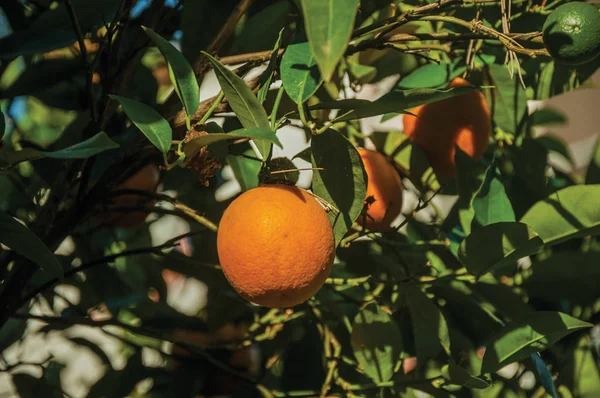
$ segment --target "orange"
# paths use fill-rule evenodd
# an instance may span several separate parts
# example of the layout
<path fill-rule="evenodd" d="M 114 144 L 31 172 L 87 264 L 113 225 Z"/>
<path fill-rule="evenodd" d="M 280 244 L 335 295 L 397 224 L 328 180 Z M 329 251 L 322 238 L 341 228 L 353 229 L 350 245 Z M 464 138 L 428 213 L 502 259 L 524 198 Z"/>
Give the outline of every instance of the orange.
<path fill-rule="evenodd" d="M 128 189 L 144 191 L 154 193 L 156 191 L 159 179 L 159 170 L 157 165 L 153 164 L 148 164 L 128 179 L 113 189 L 115 191 Z M 119 228 L 130 228 L 143 223 L 147 219 L 148 212 L 136 211 L 122 212 L 112 212 L 105 222 L 107 222 Z M 145 196 L 139 195 L 128 194 L 116 196 L 112 199 L 111 207 L 141 207 L 145 208 L 154 206 L 155 201 Z"/>
<path fill-rule="evenodd" d="M 483 94 L 477 90 L 459 96 L 420 106 L 410 111 L 417 117 L 410 115 L 404 115 L 403 120 L 405 134 L 425 152 L 431 166 L 437 175 L 441 177 L 453 177 L 456 172 L 454 158 L 456 143 L 463 151 L 476 160 L 482 156 L 486 149 L 492 132 L 491 116 L 490 111 Z M 461 78 L 454 78 L 449 87 L 470 86 L 469 82 Z"/>
<path fill-rule="evenodd" d="M 364 167 L 368 177 L 367 194 L 367 205 L 368 207 L 366 219 L 362 217 L 357 221 L 361 224 L 365 223 L 368 229 L 377 232 L 389 230 L 393 221 L 401 212 L 403 195 L 401 179 L 393 165 L 379 152 L 360 148 L 358 151 L 362 159 Z"/>
<path fill-rule="evenodd" d="M 314 295 L 323 285 L 331 270 L 335 255 L 335 248 L 333 230 L 325 211 L 313 197 L 303 190 L 297 187 L 283 185 L 269 185 L 255 188 L 245 192 L 233 201 L 224 213 L 219 226 L 217 240 L 218 257 L 225 275 L 235 290 L 246 300 L 265 307 L 278 308 L 290 307 L 304 302 Z"/>

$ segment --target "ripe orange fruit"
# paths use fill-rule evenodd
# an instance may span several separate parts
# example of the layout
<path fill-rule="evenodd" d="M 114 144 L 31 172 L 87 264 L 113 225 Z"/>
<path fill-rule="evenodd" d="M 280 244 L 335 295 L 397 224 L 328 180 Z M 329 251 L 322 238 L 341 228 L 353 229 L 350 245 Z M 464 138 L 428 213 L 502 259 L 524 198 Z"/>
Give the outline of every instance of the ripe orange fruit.
<path fill-rule="evenodd" d="M 217 240 L 218 257 L 225 275 L 235 290 L 246 300 L 265 307 L 278 308 L 295 306 L 309 299 L 320 289 L 331 271 L 335 255 L 335 248 L 333 230 L 325 211 L 313 197 L 303 190 L 297 187 L 283 185 L 270 185 L 255 188 L 245 192 L 233 201 L 224 213 L 219 226 Z"/>
<path fill-rule="evenodd" d="M 153 164 L 148 164 L 128 179 L 113 189 L 115 191 L 127 189 L 145 191 L 154 193 L 156 191 L 159 179 L 159 170 L 157 165 Z M 121 212 L 112 212 L 104 222 L 110 223 L 119 228 L 131 228 L 144 222 L 147 218 L 148 212 L 139 211 Z M 138 195 L 123 195 L 115 196 L 112 200 L 111 206 L 116 207 L 154 207 L 155 201 L 144 196 Z"/>
<path fill-rule="evenodd" d="M 401 179 L 396 170 L 380 152 L 360 148 L 358 151 L 361 157 L 368 177 L 367 194 L 367 201 L 371 202 L 371 196 L 374 201 L 368 204 L 366 220 L 360 217 L 358 221 L 361 225 L 364 221 L 368 229 L 377 232 L 381 232 L 389 229 L 393 220 L 401 213 L 403 195 Z"/>
<path fill-rule="evenodd" d="M 483 94 L 477 90 L 459 96 L 420 106 L 410 111 L 418 117 L 406 114 L 403 118 L 404 133 L 425 152 L 430 164 L 437 175 L 443 177 L 450 177 L 455 175 L 455 166 L 454 157 L 456 144 L 466 153 L 474 159 L 480 159 L 488 145 L 492 130 L 490 111 Z M 451 82 L 450 87 L 469 86 L 469 82 L 461 78 L 456 78 Z"/>

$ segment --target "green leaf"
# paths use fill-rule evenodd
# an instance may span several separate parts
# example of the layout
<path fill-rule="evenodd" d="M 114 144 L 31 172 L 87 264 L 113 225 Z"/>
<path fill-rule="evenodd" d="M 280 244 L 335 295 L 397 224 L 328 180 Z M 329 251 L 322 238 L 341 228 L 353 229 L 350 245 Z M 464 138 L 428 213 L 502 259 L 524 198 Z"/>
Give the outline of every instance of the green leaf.
<path fill-rule="evenodd" d="M 555 69 L 555 65 L 553 61 L 542 65 L 539 71 L 539 76 L 537 84 L 536 93 L 536 100 L 544 100 L 549 98 L 555 94 L 552 82 Z"/>
<path fill-rule="evenodd" d="M 278 157 L 270 160 L 268 164 L 268 172 L 267 183 L 288 183 L 294 185 L 298 182 L 300 174 L 299 170 L 297 170 L 297 166 L 287 157 Z"/>
<path fill-rule="evenodd" d="M 431 168 L 428 160 L 423 150 L 413 143 L 405 134 L 395 131 L 391 131 L 386 136 L 383 151 L 386 155 L 392 157 L 396 164 L 401 170 L 419 189 L 424 190 L 436 191 L 440 189 L 440 184 L 435 174 Z"/>
<path fill-rule="evenodd" d="M 451 79 L 452 65 L 447 63 L 429 63 L 417 69 L 401 79 L 397 85 L 398 88 L 403 89 L 428 88 L 434 88 L 444 86 Z"/>
<path fill-rule="evenodd" d="M 199 99 L 199 86 L 193 70 L 186 58 L 169 42 L 149 28 L 143 27 L 143 29 L 162 54 L 166 60 L 168 65 L 171 80 L 176 92 L 182 103 L 188 116 L 192 116 L 198 109 Z"/>
<path fill-rule="evenodd" d="M 482 378 L 471 375 L 468 371 L 458 365 L 450 363 L 452 364 L 443 365 L 442 369 L 442 374 L 445 380 L 450 384 L 458 385 L 474 389 L 484 389 L 490 386 L 490 383 Z"/>
<path fill-rule="evenodd" d="M 384 114 L 380 120 L 380 123 L 383 123 L 397 116 L 401 115 L 401 113 L 395 112 L 390 112 L 385 114 Z"/>
<path fill-rule="evenodd" d="M 333 226 L 336 246 L 357 219 L 361 213 L 366 196 L 367 177 L 359 154 L 355 147 L 343 136 L 335 130 L 329 129 L 323 133 L 312 137 L 311 146 L 312 152 L 311 156 L 313 168 L 320 168 L 324 170 L 314 170 L 313 174 L 312 187 L 314 193 L 326 201 L 335 208 L 327 213 Z"/>
<path fill-rule="evenodd" d="M 261 127 L 270 128 L 270 123 L 265 110 L 257 98 L 244 80 L 239 77 L 233 72 L 207 53 L 202 53 L 207 57 L 213 66 L 220 85 L 232 109 L 240 121 L 243 127 L 247 128 L 256 127 Z M 268 157 L 271 145 L 268 143 L 263 142 L 256 144 L 264 161 Z"/>
<path fill-rule="evenodd" d="M 473 200 L 472 205 L 475 212 L 475 220 L 482 226 L 500 222 L 511 222 L 516 220 L 514 211 L 511 203 L 506 193 L 504 186 L 498 178 L 493 177 L 488 184 L 484 184 L 477 197 Z"/>
<path fill-rule="evenodd" d="M 554 245 L 573 238 L 597 234 L 600 230 L 600 208 L 597 201 L 600 194 L 600 185 L 577 185 L 562 189 L 553 193 L 547 198 L 534 204 L 520 221 L 528 225 L 537 232 L 545 245 Z"/>
<path fill-rule="evenodd" d="M 298 105 L 302 104 L 315 93 L 323 81 L 317 66 L 314 55 L 312 53 L 308 41 L 301 41 L 289 45 L 286 50 L 282 58 L 280 69 L 282 82 L 289 97 Z"/>
<path fill-rule="evenodd" d="M 548 151 L 552 151 L 562 155 L 565 159 L 569 161 L 572 166 L 575 166 L 575 164 L 568 147 L 565 142 L 556 137 L 548 135 L 543 136 L 535 139 L 535 143 L 536 142 L 543 145 Z"/>
<path fill-rule="evenodd" d="M 248 128 L 240 129 L 227 133 L 214 133 L 194 138 L 185 144 L 184 149 L 185 152 L 188 156 L 203 147 L 216 142 L 235 139 L 245 138 L 249 138 L 261 140 L 267 140 L 276 144 L 281 148 L 282 146 L 278 138 L 274 132 L 268 128 L 255 127 L 257 128 Z"/>
<path fill-rule="evenodd" d="M 570 347 L 561 363 L 561 370 L 558 377 L 557 384 L 569 386 L 572 392 L 574 397 L 590 398 L 595 397 L 600 389 L 600 374 L 594 353 L 597 352 L 595 346 L 597 343 L 588 336 L 584 335 L 579 340 L 575 346 Z M 566 395 L 561 396 L 566 398 Z"/>
<path fill-rule="evenodd" d="M 585 180 L 586 184 L 600 184 L 600 136 L 595 145 L 592 158 L 588 167 L 586 174 L 586 178 Z"/>
<path fill-rule="evenodd" d="M 534 353 L 530 356 L 536 375 L 537 373 L 537 378 L 544 389 L 552 398 L 559 398 L 557 393 L 555 384 L 553 379 L 552 374 L 548 368 L 548 366 L 538 353 Z"/>
<path fill-rule="evenodd" d="M 458 257 L 470 273 L 478 277 L 493 270 L 515 262 L 519 259 L 539 252 L 543 246 L 543 242 L 537 234 L 525 224 L 517 222 L 501 222 L 482 227 L 466 237 L 459 247 Z"/>
<path fill-rule="evenodd" d="M 592 304 L 600 295 L 600 287 L 597 282 L 600 278 L 600 257 L 600 252 L 567 252 L 555 252 L 549 257 L 541 261 L 534 262 L 531 268 L 532 274 L 524 281 L 523 285 L 529 296 L 541 298 L 552 302 L 567 300 L 574 304 Z"/>
<path fill-rule="evenodd" d="M 310 107 L 310 109 L 339 109 L 341 116 L 335 121 L 344 121 L 357 119 L 380 115 L 392 112 L 398 112 L 407 111 L 417 106 L 434 102 L 464 94 L 478 89 L 478 86 L 463 86 L 445 89 L 414 89 L 402 91 L 393 91 L 376 100 L 372 101 L 359 99 L 351 99 L 328 102 L 321 103 Z"/>
<path fill-rule="evenodd" d="M 4 139 L 4 137 L 6 126 L 6 122 L 4 113 L 1 110 L 0 112 L 0 141 Z"/>
<path fill-rule="evenodd" d="M 77 41 L 77 36 L 66 8 L 64 2 L 59 2 L 57 6 L 51 10 L 41 12 L 26 29 L 19 30 L 0 39 L 0 59 L 8 60 L 19 56 L 45 52 L 70 45 Z M 114 17 L 121 2 L 120 0 L 99 0 L 94 2 L 94 7 L 89 7 L 89 0 L 71 0 L 72 6 L 76 14 L 78 22 L 83 33 L 91 31 L 94 26 L 101 27 L 105 21 L 110 23 Z"/>
<path fill-rule="evenodd" d="M 478 195 L 483 186 L 488 170 L 482 169 L 481 164 L 473 159 L 468 155 L 457 145 L 455 145 L 455 155 L 454 157 L 457 170 L 456 184 L 458 192 L 458 199 L 456 205 L 458 213 L 458 219 L 463 230 L 466 235 L 470 234 L 473 222 L 475 218 L 475 211 L 473 207 L 474 198 Z"/>
<path fill-rule="evenodd" d="M 511 78 L 507 65 L 492 64 L 488 65 L 490 74 L 496 87 L 492 92 L 493 100 L 487 102 L 493 104 L 491 109 L 493 120 L 501 129 L 507 132 L 516 134 L 520 132 L 522 122 L 527 112 L 527 97 L 518 78 Z"/>
<path fill-rule="evenodd" d="M 262 166 L 262 162 L 252 159 L 234 155 L 229 155 L 226 159 L 227 162 L 231 167 L 237 180 L 240 184 L 242 191 L 245 191 L 257 187 L 259 184 L 259 174 Z M 256 157 L 256 153 L 249 145 L 248 148 L 242 152 L 242 155 Z"/>
<path fill-rule="evenodd" d="M 32 231 L 9 215 L 0 211 L 0 243 L 4 244 L 12 250 L 36 264 L 44 271 L 48 273 L 55 278 L 63 279 L 63 268 L 60 263 L 51 251 L 47 247 Z"/>
<path fill-rule="evenodd" d="M 529 122 L 530 126 L 550 125 L 563 124 L 567 123 L 567 118 L 562 112 L 552 108 L 544 108 L 537 110 L 530 115 L 529 116 Z"/>
<path fill-rule="evenodd" d="M 439 352 L 441 347 L 450 356 L 450 340 L 448 326 L 444 317 L 440 310 L 418 287 L 408 285 L 404 287 L 406 296 L 406 302 L 410 311 L 417 355 L 418 358 L 427 359 L 435 357 Z"/>
<path fill-rule="evenodd" d="M 581 329 L 592 327 L 592 325 L 560 312 L 542 311 L 528 314 L 526 318 L 508 323 L 499 333 L 492 337 L 486 349 L 482 365 L 482 373 L 494 372 L 507 364 L 525 359 L 534 353 L 543 351 L 567 335 Z"/>
<path fill-rule="evenodd" d="M 306 33 L 321 73 L 326 82 L 330 81 L 337 65 L 346 50 L 353 28 L 359 0 L 302 0 L 301 3 Z"/>
<path fill-rule="evenodd" d="M 172 131 L 168 122 L 156 111 L 152 108 L 138 101 L 115 95 L 109 95 L 110 98 L 119 102 L 122 106 L 124 111 L 129 118 L 142 132 L 149 140 L 155 146 L 164 153 L 168 152 L 171 146 L 172 138 Z"/>
<path fill-rule="evenodd" d="M 260 103 L 263 104 L 267 97 L 271 84 L 273 78 L 278 65 L 278 54 L 282 44 L 283 35 L 286 29 L 281 29 L 279 35 L 275 44 L 273 47 L 273 51 L 266 70 L 262 74 L 263 80 L 257 94 L 257 97 Z"/>
<path fill-rule="evenodd" d="M 386 382 L 392 377 L 395 364 L 400 358 L 400 354 L 402 350 L 402 336 L 398 327 L 387 312 L 383 311 L 376 303 L 371 303 L 366 306 L 355 316 L 352 327 L 351 343 L 354 355 L 364 372 L 376 383 Z"/>
<path fill-rule="evenodd" d="M 347 62 L 348 71 L 353 83 L 358 84 L 365 84 L 370 82 L 377 74 L 377 69 L 373 66 L 369 65 L 365 65 L 355 62 L 349 59 Z"/>
<path fill-rule="evenodd" d="M 22 162 L 48 157 L 58 159 L 81 159 L 91 157 L 108 150 L 117 148 L 120 146 L 110 139 L 104 132 L 100 132 L 92 137 L 75 145 L 59 150 L 50 152 L 46 151 L 40 151 L 32 148 L 28 148 L 15 152 L 0 152 L 0 157 L 8 163 L 12 165 Z"/>

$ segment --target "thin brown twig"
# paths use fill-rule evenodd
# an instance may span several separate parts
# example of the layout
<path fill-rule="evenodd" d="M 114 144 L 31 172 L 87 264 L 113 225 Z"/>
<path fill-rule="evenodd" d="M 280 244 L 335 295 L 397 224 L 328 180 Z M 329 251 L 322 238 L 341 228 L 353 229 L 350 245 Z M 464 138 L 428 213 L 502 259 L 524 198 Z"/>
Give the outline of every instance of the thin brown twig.
<path fill-rule="evenodd" d="M 268 50 L 264 51 L 254 52 L 234 55 L 218 58 L 219 62 L 225 65 L 231 65 L 243 63 L 248 62 L 265 62 L 270 60 L 273 54 L 273 50 Z M 279 49 L 277 55 L 277 56 L 281 56 L 285 49 Z"/>
<path fill-rule="evenodd" d="M 103 257 L 98 259 L 81 265 L 75 268 L 69 270 L 64 273 L 64 279 L 68 278 L 76 274 L 90 269 L 95 267 L 113 262 L 118 259 L 123 257 L 127 257 L 145 254 L 161 254 L 162 250 L 177 246 L 180 240 L 197 234 L 197 232 L 189 232 L 175 237 L 160 245 L 155 246 L 129 250 L 119 253 Z M 39 286 L 24 296 L 19 306 L 20 307 L 24 305 L 39 294 L 45 291 L 61 281 L 57 278 L 54 278 Z"/>
<path fill-rule="evenodd" d="M 249 9 L 253 4 L 255 0 L 241 0 L 208 47 L 207 46 L 206 52 L 214 56 L 221 48 L 233 33 L 237 24 L 241 18 Z M 162 106 L 163 114 L 167 115 L 167 119 L 173 119 L 177 120 L 181 119 L 181 114 L 184 113 L 183 118 L 185 122 L 185 110 L 180 109 L 177 97 L 171 94 Z M 201 82 L 204 76 L 210 69 L 210 63 L 207 57 L 199 55 L 193 65 L 194 73 L 198 81 Z"/>
<path fill-rule="evenodd" d="M 95 98 L 93 84 L 93 76 L 92 63 L 90 62 L 85 42 L 85 37 L 82 31 L 75 11 L 72 4 L 71 0 L 65 0 L 65 5 L 74 30 L 77 36 L 77 40 L 80 48 L 80 55 L 87 72 L 86 87 L 88 98 L 88 105 L 91 111 L 92 118 L 95 122 L 98 117 L 97 111 L 95 103 Z"/>

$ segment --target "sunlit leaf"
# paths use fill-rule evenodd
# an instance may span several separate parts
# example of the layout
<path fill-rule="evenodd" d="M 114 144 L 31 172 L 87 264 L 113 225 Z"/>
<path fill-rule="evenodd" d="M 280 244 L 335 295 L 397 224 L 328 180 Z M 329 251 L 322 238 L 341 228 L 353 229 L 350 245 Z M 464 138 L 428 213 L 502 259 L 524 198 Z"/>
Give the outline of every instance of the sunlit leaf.
<path fill-rule="evenodd" d="M 449 384 L 453 384 L 463 386 L 468 388 L 477 389 L 484 389 L 490 386 L 489 382 L 479 377 L 474 376 L 468 373 L 468 371 L 458 365 L 454 364 L 447 364 L 442 367 L 442 374 L 444 378 Z"/>
<path fill-rule="evenodd" d="M 281 79 L 288 96 L 297 104 L 302 104 L 315 93 L 322 82 L 322 78 L 317 66 L 314 56 L 307 41 L 299 41 L 288 46 L 281 62 Z"/>
<path fill-rule="evenodd" d="M 393 159 L 395 163 L 402 171 L 416 186 L 433 191 L 440 189 L 440 184 L 435 174 L 429 164 L 427 157 L 421 148 L 414 144 L 405 134 L 396 131 L 392 131 L 387 134 L 384 145 L 383 150 L 385 154 Z"/>
<path fill-rule="evenodd" d="M 328 82 L 331 78 L 337 65 L 346 49 L 351 35 L 358 6 L 360 0 L 302 0 L 301 3 L 304 19 L 305 28 L 311 47 L 324 80 Z"/>
<path fill-rule="evenodd" d="M 166 59 L 170 73 L 171 81 L 179 98 L 184 106 L 187 115 L 191 116 L 197 111 L 199 102 L 199 86 L 193 70 L 191 66 L 181 52 L 180 52 L 169 42 L 149 28 L 143 27 L 144 30 Z"/>
<path fill-rule="evenodd" d="M 527 97 L 518 78 L 512 78 L 506 65 L 492 64 L 488 66 L 495 88 L 491 92 L 493 100 L 487 102 L 491 104 L 491 110 L 494 123 L 507 132 L 516 134 L 519 133 L 522 126 L 522 122 L 527 112 Z"/>
<path fill-rule="evenodd" d="M 588 335 L 583 335 L 575 345 L 570 347 L 569 351 L 567 352 L 556 383 L 559 385 L 565 385 L 570 388 L 574 397 L 594 397 L 600 390 L 600 372 L 596 360 L 596 343 Z M 563 398 L 568 395 L 562 395 Z"/>
<path fill-rule="evenodd" d="M 397 85 L 398 88 L 403 89 L 426 88 L 432 88 L 441 87 L 451 80 L 452 65 L 447 63 L 429 63 L 424 65 L 401 79 Z"/>
<path fill-rule="evenodd" d="M 389 314 L 384 311 L 377 305 L 373 303 L 363 308 L 355 317 L 352 326 L 351 342 L 354 354 L 361 367 L 368 376 L 376 383 L 388 381 L 392 377 L 395 364 L 399 360 L 402 347 L 402 336 L 398 327 L 392 319 Z"/>
<path fill-rule="evenodd" d="M 220 85 L 232 109 L 238 118 L 243 127 L 247 128 L 256 127 L 270 128 L 270 123 L 265 110 L 246 82 L 229 69 L 207 53 L 203 53 L 210 61 L 213 66 Z M 263 142 L 256 143 L 263 160 L 268 157 L 270 151 L 271 143 Z"/>
<path fill-rule="evenodd" d="M 547 198 L 534 204 L 528 212 L 522 217 L 521 222 L 526 224 L 536 231 L 546 245 L 553 245 L 577 237 L 597 234 L 600 230 L 600 207 L 597 200 L 600 194 L 600 185 L 578 185 L 565 188 L 553 193 Z"/>
<path fill-rule="evenodd" d="M 506 193 L 504 186 L 498 178 L 493 177 L 489 182 L 484 184 L 478 194 L 473 200 L 472 205 L 475 212 L 475 220 L 482 226 L 500 222 L 508 222 L 515 221 L 515 214 L 510 201 Z"/>
<path fill-rule="evenodd" d="M 124 112 L 134 124 L 138 127 L 151 143 L 164 153 L 168 152 L 171 146 L 172 138 L 172 131 L 168 122 L 156 111 L 152 108 L 138 101 L 115 95 L 110 95 L 109 97 L 121 103 Z"/>
<path fill-rule="evenodd" d="M 487 373 L 496 371 L 508 363 L 520 361 L 528 357 L 533 353 L 545 350 L 567 335 L 581 329 L 592 327 L 593 325 L 560 312 L 541 311 L 528 314 L 526 318 L 508 323 L 499 333 L 492 337 L 487 346 L 482 365 L 482 372 Z"/>
<path fill-rule="evenodd" d="M 541 250 L 544 243 L 536 233 L 525 224 L 517 222 L 502 222 L 491 224 L 475 231 L 461 243 L 458 254 L 459 259 L 472 274 L 479 276 L 512 263 L 523 257 L 535 254 Z"/>
<path fill-rule="evenodd" d="M 259 186 L 259 175 L 262 165 L 261 161 L 247 157 L 256 157 L 256 152 L 249 146 L 240 154 L 245 156 L 230 155 L 226 157 L 227 164 L 230 165 L 238 182 L 239 182 L 243 191 Z"/>

